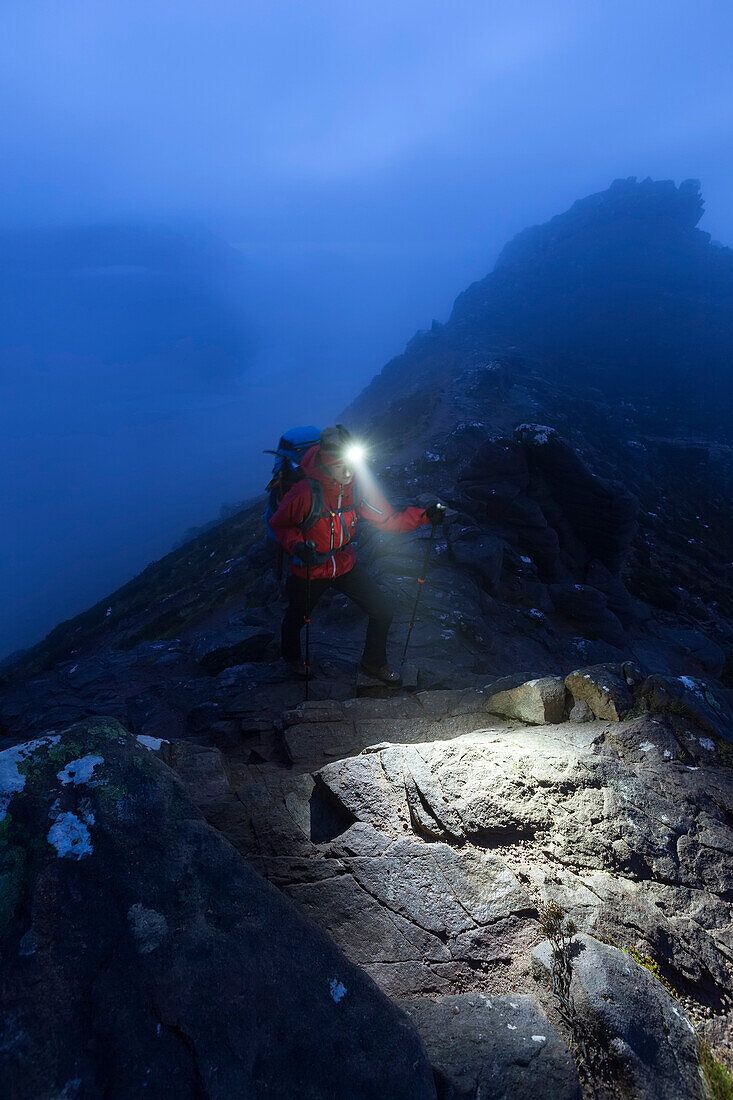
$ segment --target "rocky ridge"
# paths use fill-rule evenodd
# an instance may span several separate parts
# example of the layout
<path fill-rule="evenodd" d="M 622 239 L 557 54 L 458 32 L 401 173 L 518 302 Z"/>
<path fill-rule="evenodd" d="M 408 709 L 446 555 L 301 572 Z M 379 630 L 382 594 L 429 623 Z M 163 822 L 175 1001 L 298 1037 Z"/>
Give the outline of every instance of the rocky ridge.
<path fill-rule="evenodd" d="M 365 1004 L 398 1003 L 419 1034 L 433 1071 L 424 1096 L 519 1096 L 535 1081 L 552 1081 L 553 1096 L 702 1096 L 697 1031 L 724 1060 L 730 1049 L 731 664 L 733 621 L 730 562 L 733 453 L 724 431 L 685 421 L 677 403 L 623 390 L 623 372 L 599 390 L 538 349 L 511 344 L 463 301 L 451 322 L 419 337 L 354 404 L 347 419 L 372 439 L 373 472 L 394 502 L 444 498 L 450 517 L 436 541 L 411 646 L 410 692 L 393 697 L 354 675 L 364 623 L 337 595 L 324 598 L 312 630 L 317 673 L 308 703 L 277 662 L 277 627 L 283 607 L 257 504 L 210 528 L 1 670 L 0 761 L 12 761 L 29 738 L 69 738 L 68 726 L 103 714 L 154 747 L 214 828 L 240 853 L 229 857 L 269 878 L 306 927 L 323 929 L 362 976 Z M 500 267 L 520 286 L 541 245 L 551 269 L 556 235 L 581 250 L 600 225 L 628 224 L 636 190 L 626 187 L 520 242 Z M 361 532 L 358 553 L 392 593 L 397 611 L 395 650 L 403 639 L 429 532 L 401 538 Z M 542 915 L 554 903 L 579 927 L 570 1016 L 553 994 Z M 674 199 L 665 187 L 657 243 L 694 233 L 690 187 Z M 16 967 L 33 906 L 34 873 L 20 887 L 1 949 Z M 46 815 L 61 779 L 47 769 L 41 775 Z M 660 192 L 642 186 L 644 221 Z M 19 1048 L 16 1032 L 3 1035 L 12 1060 Z M 72 759 L 104 754 L 91 742 Z M 342 1033 L 343 1057 L 361 1057 Z M 206 1042 L 195 1040 L 196 1058 L 210 1059 Z M 183 1039 L 177 1065 L 192 1065 Z M 655 972 L 678 991 L 674 1001 Z M 587 960 L 603 979 L 589 981 Z M 128 735 L 116 726 L 120 752 Z"/>

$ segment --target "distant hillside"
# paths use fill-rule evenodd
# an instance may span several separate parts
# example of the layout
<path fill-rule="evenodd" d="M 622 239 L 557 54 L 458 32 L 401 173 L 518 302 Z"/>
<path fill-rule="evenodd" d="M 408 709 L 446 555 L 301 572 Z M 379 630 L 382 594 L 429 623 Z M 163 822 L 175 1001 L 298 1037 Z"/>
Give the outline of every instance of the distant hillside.
<path fill-rule="evenodd" d="M 233 372 L 248 344 L 239 309 L 234 309 L 234 288 L 244 266 L 238 253 L 212 237 L 183 235 L 165 229 L 116 226 L 97 226 L 0 232 L 0 349 L 6 369 L 54 361 L 74 385 L 77 371 L 103 370 L 141 373 L 149 386 L 157 372 L 159 384 L 167 386 L 202 376 L 212 378 Z"/>

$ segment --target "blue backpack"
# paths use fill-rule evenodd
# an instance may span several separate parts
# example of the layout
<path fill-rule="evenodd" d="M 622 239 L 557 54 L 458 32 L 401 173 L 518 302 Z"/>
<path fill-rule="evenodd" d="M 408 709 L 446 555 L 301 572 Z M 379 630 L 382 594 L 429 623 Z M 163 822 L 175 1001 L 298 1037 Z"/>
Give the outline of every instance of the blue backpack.
<path fill-rule="evenodd" d="M 263 452 L 275 455 L 271 479 L 265 489 L 269 494 L 267 507 L 264 514 L 268 538 L 275 541 L 275 537 L 270 526 L 270 520 L 276 511 L 283 497 L 293 485 L 305 476 L 300 468 L 300 463 L 307 450 L 320 442 L 320 430 L 313 425 L 292 428 L 282 435 L 276 450 Z"/>

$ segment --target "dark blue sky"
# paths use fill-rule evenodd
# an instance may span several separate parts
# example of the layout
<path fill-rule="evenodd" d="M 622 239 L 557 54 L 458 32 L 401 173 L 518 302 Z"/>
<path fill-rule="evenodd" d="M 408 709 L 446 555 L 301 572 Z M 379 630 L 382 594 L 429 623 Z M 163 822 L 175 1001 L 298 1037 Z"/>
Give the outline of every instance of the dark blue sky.
<path fill-rule="evenodd" d="M 267 478 L 267 465 L 258 452 L 292 421 L 329 421 L 417 329 L 446 318 L 456 293 L 489 270 L 503 242 L 528 224 L 541 222 L 619 176 L 701 179 L 707 210 L 702 226 L 723 243 L 733 243 L 733 65 L 733 6 L 728 1 L 626 0 L 516 2 L 408 0 L 287 0 L 5 0 L 0 9 L 0 160 L 3 179 L 0 230 L 107 225 L 173 228 L 181 234 L 213 235 L 236 248 L 243 270 L 223 294 L 245 337 L 224 357 L 191 356 L 184 341 L 131 375 L 128 363 L 49 349 L 30 360 L 6 349 L 1 360 L 2 505 L 9 534 L 0 557 L 0 598 L 9 614 L 0 628 L 0 653 L 37 640 L 60 619 L 78 612 L 170 548 L 186 527 L 215 516 L 222 501 L 243 499 Z M 119 276 L 121 264 L 85 265 L 83 278 Z M 6 255 L 1 285 L 12 285 L 15 273 Z M 44 310 L 53 310 L 53 293 L 45 287 Z"/>

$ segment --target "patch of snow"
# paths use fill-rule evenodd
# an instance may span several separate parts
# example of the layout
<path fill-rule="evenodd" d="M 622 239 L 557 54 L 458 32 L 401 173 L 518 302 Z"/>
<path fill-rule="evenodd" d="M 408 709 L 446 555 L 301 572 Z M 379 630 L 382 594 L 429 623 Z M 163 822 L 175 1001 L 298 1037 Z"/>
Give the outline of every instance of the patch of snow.
<path fill-rule="evenodd" d="M 699 767 L 695 766 L 687 766 L 687 770 L 699 770 Z"/>
<path fill-rule="evenodd" d="M 533 562 L 532 561 L 531 557 L 525 556 L 520 555 L 520 560 L 525 563 L 531 564 Z"/>
<path fill-rule="evenodd" d="M 66 812 L 59 815 L 51 827 L 47 836 L 48 841 L 57 851 L 59 858 L 67 857 L 78 860 L 93 853 L 93 847 L 90 833 L 87 825 L 95 823 L 93 814 L 87 813 L 84 821 L 72 812 Z"/>
<path fill-rule="evenodd" d="M 347 992 L 346 987 L 338 979 L 334 978 L 329 981 L 329 988 L 330 994 L 334 1002 L 338 1003 L 343 999 Z"/>
<path fill-rule="evenodd" d="M 157 738 L 147 735 L 141 734 L 136 737 L 137 741 L 146 748 L 151 751 L 159 751 L 163 743 L 169 743 L 166 739 Z"/>
<path fill-rule="evenodd" d="M 72 782 L 75 786 L 89 781 L 96 766 L 104 763 L 104 758 L 97 755 L 90 754 L 74 760 L 67 764 L 65 768 L 57 773 L 57 777 L 63 785 L 67 785 Z"/>
<path fill-rule="evenodd" d="M 19 763 L 35 752 L 39 748 L 45 745 L 54 745 L 60 741 L 60 735 L 47 736 L 6 749 L 0 752 L 0 822 L 5 818 L 12 797 L 24 789 L 27 777 L 18 770 Z"/>
<path fill-rule="evenodd" d="M 714 751 L 715 747 L 714 743 L 711 739 L 707 738 L 699 738 L 699 743 L 705 750 L 710 751 Z"/>
<path fill-rule="evenodd" d="M 77 671 L 79 666 L 77 665 L 79 664 L 75 664 L 72 668 L 69 669 L 69 673 L 68 674 L 70 675 Z"/>
<path fill-rule="evenodd" d="M 507 1028 L 510 1030 L 517 1030 L 517 1025 L 507 1024 Z"/>
<path fill-rule="evenodd" d="M 703 695 L 701 689 L 698 683 L 692 678 L 685 676 L 680 676 L 678 679 L 685 687 L 699 695 Z"/>
<path fill-rule="evenodd" d="M 535 1042 L 546 1042 L 546 1036 L 542 1035 L 532 1035 L 532 1040 Z"/>
<path fill-rule="evenodd" d="M 111 615 L 112 611 L 112 606 L 108 607 L 105 613 L 105 617 L 107 617 Z"/>
<path fill-rule="evenodd" d="M 673 758 L 673 754 L 670 750 L 666 749 L 663 754 L 664 758 L 667 759 L 671 759 Z"/>
<path fill-rule="evenodd" d="M 543 619 L 545 618 L 544 614 L 540 609 L 533 608 L 528 611 L 529 616 L 538 619 Z"/>
<path fill-rule="evenodd" d="M 652 742 L 645 741 L 639 745 L 639 750 L 643 752 L 647 752 L 656 748 L 656 747 Z"/>

